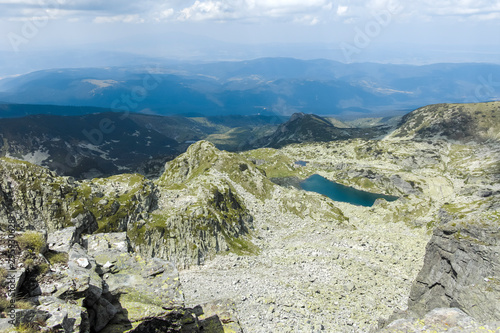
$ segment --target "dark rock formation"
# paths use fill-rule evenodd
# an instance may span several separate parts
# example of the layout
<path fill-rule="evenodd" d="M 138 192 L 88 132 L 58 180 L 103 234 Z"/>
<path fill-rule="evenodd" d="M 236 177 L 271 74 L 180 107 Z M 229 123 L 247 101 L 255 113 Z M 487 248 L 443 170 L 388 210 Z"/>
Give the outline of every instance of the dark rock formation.
<path fill-rule="evenodd" d="M 500 320 L 500 231 L 497 225 L 490 226 L 470 225 L 462 227 L 455 226 L 451 223 L 435 230 L 433 236 L 427 246 L 424 265 L 412 287 L 409 303 L 409 310 L 421 316 L 434 308 L 453 307 L 458 308 L 482 322 Z"/>
<path fill-rule="evenodd" d="M 325 142 L 339 140 L 344 140 L 356 138 L 360 138 L 371 139 L 386 134 L 389 127 L 385 126 L 380 126 L 369 128 L 342 128 L 336 127 L 326 119 L 322 117 L 312 114 L 294 113 L 287 122 L 280 125 L 274 133 L 270 135 L 258 140 L 252 144 L 252 148 L 267 147 L 279 148 L 291 143 L 320 142 Z"/>

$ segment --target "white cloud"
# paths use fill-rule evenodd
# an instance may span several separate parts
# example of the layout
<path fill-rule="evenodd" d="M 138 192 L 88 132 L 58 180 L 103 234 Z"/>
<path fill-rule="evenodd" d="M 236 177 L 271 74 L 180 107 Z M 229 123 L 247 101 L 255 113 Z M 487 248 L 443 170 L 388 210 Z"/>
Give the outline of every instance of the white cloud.
<path fill-rule="evenodd" d="M 187 0 L 145 0 L 139 1 L 121 0 L 0 0 L 0 17 L 10 19 L 25 20 L 31 17 L 40 17 L 45 10 L 50 9 L 57 14 L 50 14 L 50 19 L 76 19 L 97 22 L 130 22 L 130 23 L 180 20 L 185 21 L 225 21 L 238 20 L 256 22 L 268 19 L 303 24 L 315 24 L 340 18 L 345 21 L 366 20 L 374 12 L 400 7 L 404 8 L 400 13 L 406 18 L 412 18 L 416 20 L 435 20 L 444 17 L 459 17 L 465 20 L 497 20 L 500 14 L 500 0 L 417 0 L 413 1 L 397 0 Z"/>
<path fill-rule="evenodd" d="M 421 0 L 417 2 L 404 3 L 405 10 L 404 11 L 415 17 L 421 17 L 429 19 L 443 17 L 458 17 L 474 19 L 484 19 L 488 17 L 495 18 L 500 11 L 500 0 Z"/>
<path fill-rule="evenodd" d="M 196 1 L 192 6 L 182 9 L 179 16 L 179 19 L 184 20 L 192 20 L 196 21 L 203 20 L 217 20 L 234 19 L 236 14 L 237 14 L 234 9 L 230 4 L 222 1 Z"/>
<path fill-rule="evenodd" d="M 348 6 L 343 6 L 339 5 L 337 9 L 337 15 L 340 16 L 344 16 L 347 12 L 349 8 Z"/>
<path fill-rule="evenodd" d="M 388 10 L 392 13 L 400 14 L 406 18 L 414 19 L 420 21 L 425 20 L 427 21 L 438 20 L 444 17 L 458 17 L 469 20 L 479 20 L 496 19 L 500 11 L 500 0 L 417 0 L 413 1 L 397 0 L 340 0 L 336 2 L 337 7 L 336 12 L 337 16 L 345 18 L 352 18 L 360 20 L 365 20 L 374 13 Z"/>
<path fill-rule="evenodd" d="M 263 19 L 267 18 L 288 20 L 294 22 L 309 24 L 315 24 L 319 22 L 321 17 L 332 8 L 332 2 L 327 0 L 311 0 L 307 1 L 299 0 L 238 0 L 234 1 L 226 0 L 207 0 L 205 1 L 197 0 L 194 4 L 181 10 L 179 17 L 180 20 L 232 20 L 236 19 L 247 20 Z"/>
<path fill-rule="evenodd" d="M 143 23 L 146 21 L 138 15 L 117 15 L 115 16 L 99 16 L 94 19 L 95 24 L 96 23 Z"/>

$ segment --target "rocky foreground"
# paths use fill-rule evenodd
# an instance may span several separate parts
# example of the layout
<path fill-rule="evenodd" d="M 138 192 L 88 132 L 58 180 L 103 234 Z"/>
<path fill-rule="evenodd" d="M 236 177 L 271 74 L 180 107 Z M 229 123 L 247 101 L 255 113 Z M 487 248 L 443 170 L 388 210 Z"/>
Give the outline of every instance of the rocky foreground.
<path fill-rule="evenodd" d="M 221 151 L 203 140 L 166 165 L 162 176 L 152 181 L 139 175 L 121 175 L 78 182 L 31 164 L 4 158 L 0 159 L 0 223 L 5 237 L 2 258 L 7 269 L 9 225 L 17 224 L 16 285 L 24 301 L 16 313 L 18 327 L 37 316 L 39 330 L 47 329 L 83 332 L 149 332 L 158 329 L 175 331 L 314 332 L 400 332 L 452 331 L 459 332 L 500 331 L 500 292 L 499 285 L 500 153 L 496 117 L 500 115 L 500 102 L 465 106 L 441 105 L 423 108 L 404 118 L 400 127 L 383 140 L 354 140 L 290 145 L 278 150 L 267 148 L 237 154 Z M 303 179 L 313 174 L 360 189 L 399 196 L 394 203 L 379 199 L 372 208 L 331 201 L 324 196 L 273 183 L 270 179 Z M 459 131 L 449 131 L 448 122 L 465 119 Z M 7 295 L 7 284 L 2 284 L 2 294 Z"/>

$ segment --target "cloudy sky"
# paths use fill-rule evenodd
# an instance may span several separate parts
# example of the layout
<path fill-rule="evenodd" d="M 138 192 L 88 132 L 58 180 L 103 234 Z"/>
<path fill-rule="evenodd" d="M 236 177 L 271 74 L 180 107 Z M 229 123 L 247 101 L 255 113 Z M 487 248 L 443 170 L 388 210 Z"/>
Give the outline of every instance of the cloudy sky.
<path fill-rule="evenodd" d="M 204 59 L 208 60 L 254 58 L 261 56 L 290 56 L 304 58 L 329 58 L 345 62 L 368 61 L 410 63 L 425 63 L 441 61 L 477 61 L 500 62 L 500 0 L 294 0 L 133 0 L 0 0 L 0 51 L 18 55 L 48 52 L 81 51 L 126 52 L 175 59 Z"/>

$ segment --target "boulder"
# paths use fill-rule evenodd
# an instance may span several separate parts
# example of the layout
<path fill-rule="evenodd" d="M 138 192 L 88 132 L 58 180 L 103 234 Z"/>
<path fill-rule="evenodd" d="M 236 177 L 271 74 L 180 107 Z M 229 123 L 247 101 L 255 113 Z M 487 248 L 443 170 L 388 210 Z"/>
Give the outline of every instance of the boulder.
<path fill-rule="evenodd" d="M 414 194 L 419 194 L 420 192 L 414 188 L 411 184 L 404 180 L 398 175 L 396 174 L 397 175 L 393 175 L 389 178 L 393 186 L 402 193 L 407 195 Z"/>
<path fill-rule="evenodd" d="M 97 332 L 104 328 L 111 319 L 115 316 L 118 311 L 109 301 L 102 297 L 103 291 L 103 281 L 98 272 L 98 268 L 95 259 L 89 255 L 83 247 L 78 244 L 74 244 L 69 251 L 68 269 L 48 277 L 52 280 L 57 290 L 51 295 L 62 300 L 73 300 L 80 304 L 80 312 L 85 314 L 90 327 Z M 64 306 L 59 306 L 62 310 L 58 317 L 64 318 L 66 310 Z M 42 284 L 46 281 L 41 281 Z M 55 320 L 60 322 L 60 319 Z"/>
<path fill-rule="evenodd" d="M 79 243 L 80 239 L 80 235 L 77 231 L 76 227 L 70 227 L 64 229 L 55 231 L 48 234 L 47 243 L 49 250 L 56 252 L 61 252 L 68 253 L 70 249 L 74 244 Z"/>
<path fill-rule="evenodd" d="M 17 309 L 19 310 L 15 310 L 15 325 L 16 327 L 22 324 L 26 324 L 44 322 L 48 319 L 50 315 L 47 311 L 43 311 L 38 309 Z"/>
<path fill-rule="evenodd" d="M 199 311 L 195 311 L 199 321 L 199 325 L 203 332 L 226 332 L 243 333 L 238 318 L 234 302 L 228 299 L 223 299 L 201 305 L 193 310 L 201 309 Z M 218 330 L 215 328 L 220 328 L 222 326 L 222 330 Z"/>
<path fill-rule="evenodd" d="M 471 225 L 457 226 L 451 223 L 436 229 L 426 248 L 424 264 L 412 287 L 408 304 L 409 310 L 420 316 L 436 308 L 455 307 L 460 309 L 481 322 L 500 321 L 500 230 L 497 225 Z"/>
<path fill-rule="evenodd" d="M 13 271 L 9 269 L 6 281 L 9 283 L 13 283 L 15 287 L 15 294 L 17 295 L 26 278 L 26 269 L 23 267 Z"/>
<path fill-rule="evenodd" d="M 87 249 L 88 254 L 92 256 L 96 253 L 110 249 L 116 250 L 120 252 L 128 252 L 129 248 L 129 243 L 127 237 L 126 232 L 120 232 L 118 233 L 105 233 L 89 235 L 84 237 L 84 242 Z"/>
<path fill-rule="evenodd" d="M 90 322 L 88 313 L 86 309 L 76 304 L 69 303 L 52 296 L 42 297 L 38 300 L 41 304 L 36 308 L 47 312 L 51 315 L 46 321 L 46 327 L 52 329 L 62 329 L 66 332 L 90 332 Z"/>
<path fill-rule="evenodd" d="M 94 330 L 97 332 L 101 331 L 114 317 L 118 312 L 119 310 L 108 301 L 104 298 L 99 298 L 97 302 L 95 302 L 89 310 L 90 316 L 90 320 L 93 324 Z"/>
<path fill-rule="evenodd" d="M 121 307 L 127 309 L 129 320 L 134 321 L 140 320 L 147 317 L 155 317 L 163 315 L 171 309 L 184 306 L 184 301 L 180 286 L 178 273 L 174 265 L 170 262 L 155 258 L 145 258 L 124 253 L 119 253 L 114 250 L 110 250 L 103 253 L 96 254 L 96 260 L 102 262 L 109 262 L 113 264 L 113 271 L 109 273 L 104 274 L 103 279 L 106 286 L 105 292 L 109 294 L 111 299 L 118 303 Z"/>
<path fill-rule="evenodd" d="M 98 224 L 95 217 L 92 213 L 87 211 L 78 215 L 74 218 L 71 219 L 71 223 L 76 227 L 76 231 L 80 234 L 90 234 L 94 232 L 98 229 Z"/>

